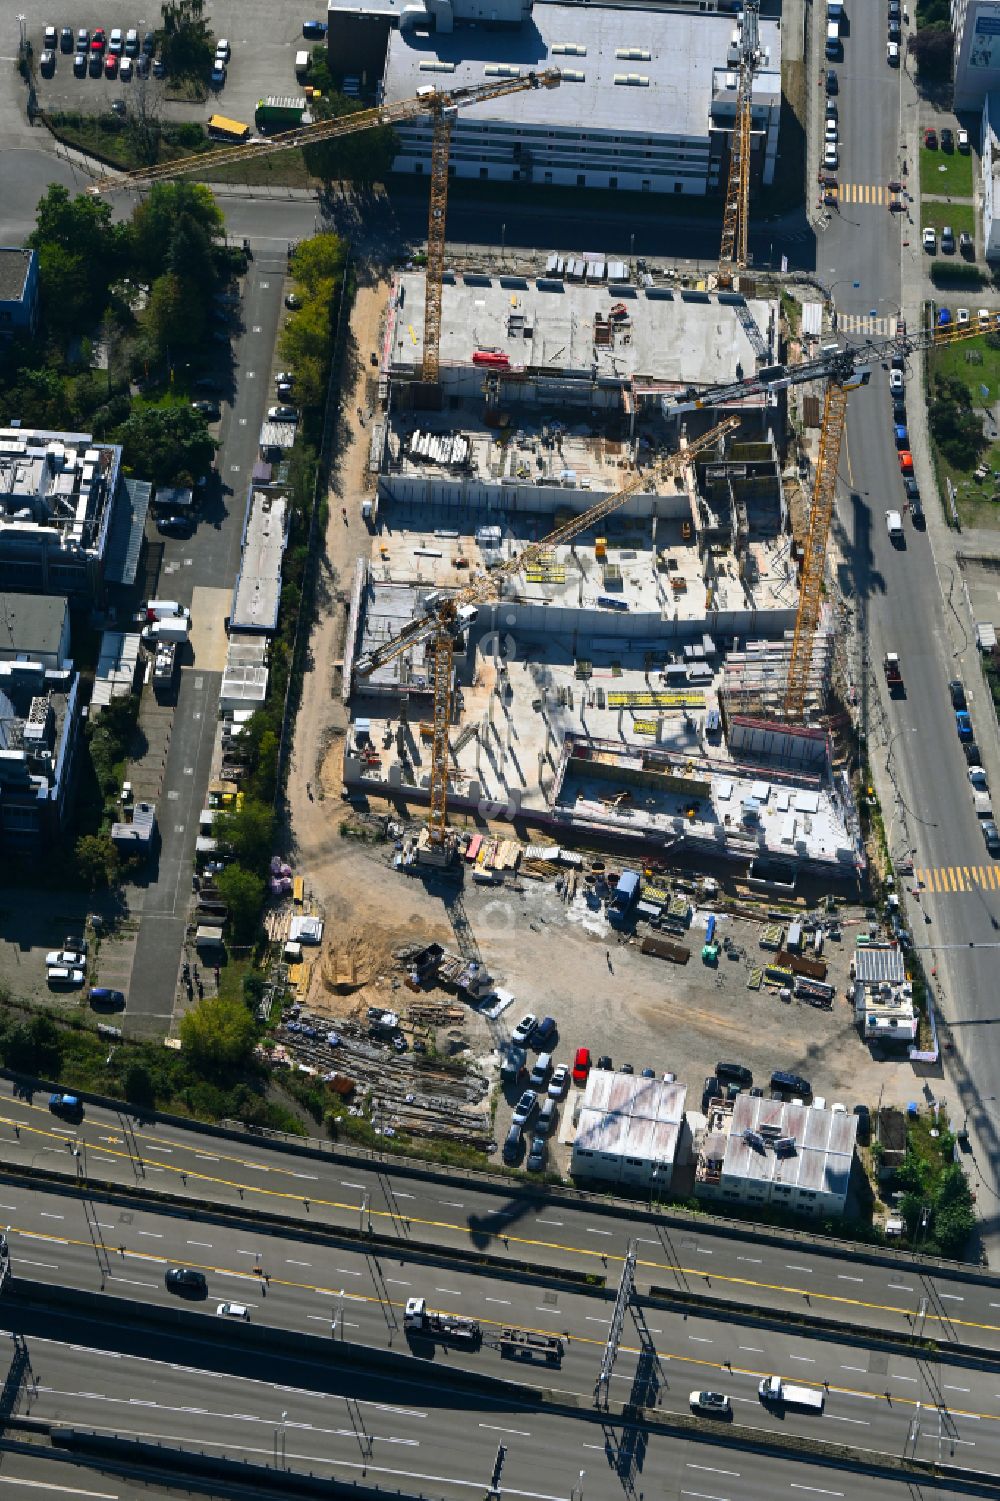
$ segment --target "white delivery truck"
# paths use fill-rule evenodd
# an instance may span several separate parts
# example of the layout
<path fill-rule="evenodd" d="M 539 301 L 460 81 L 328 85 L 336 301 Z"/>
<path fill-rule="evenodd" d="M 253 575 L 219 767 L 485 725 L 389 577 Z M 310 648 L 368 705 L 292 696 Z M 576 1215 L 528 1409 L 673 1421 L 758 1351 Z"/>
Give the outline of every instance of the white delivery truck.
<path fill-rule="evenodd" d="M 763 1403 L 778 1406 L 793 1407 L 822 1412 L 825 1404 L 825 1394 L 822 1389 L 786 1384 L 779 1376 L 769 1376 L 761 1380 L 758 1390 L 760 1399 Z"/>

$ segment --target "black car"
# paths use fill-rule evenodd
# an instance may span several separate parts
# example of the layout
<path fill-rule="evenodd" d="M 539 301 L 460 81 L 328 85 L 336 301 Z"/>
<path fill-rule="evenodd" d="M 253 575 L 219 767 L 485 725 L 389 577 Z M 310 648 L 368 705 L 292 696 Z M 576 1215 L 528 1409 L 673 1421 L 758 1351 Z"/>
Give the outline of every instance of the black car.
<path fill-rule="evenodd" d="M 796 1096 L 809 1097 L 812 1093 L 811 1083 L 803 1077 L 788 1071 L 777 1070 L 771 1075 L 770 1085 L 773 1094 L 790 1094 Z"/>
<path fill-rule="evenodd" d="M 825 83 L 826 93 L 832 95 L 839 93 L 839 81 L 838 76 L 834 70 L 830 69 L 826 71 L 826 78 Z"/>
<path fill-rule="evenodd" d="M 530 1172 L 538 1172 L 544 1169 L 547 1150 L 547 1142 L 544 1135 L 535 1135 L 532 1140 L 526 1163 L 526 1169 Z"/>
<path fill-rule="evenodd" d="M 901 39 L 901 27 L 899 21 L 895 20 L 890 20 L 888 24 L 888 41 L 899 43 Z"/>
<path fill-rule="evenodd" d="M 940 132 L 940 141 L 942 150 L 947 152 L 953 150 L 954 144 L 953 131 L 949 128 L 943 128 Z"/>
<path fill-rule="evenodd" d="M 142 48 L 143 53 L 148 57 L 152 57 L 155 52 L 156 46 L 156 39 L 154 31 L 147 31 L 143 39 Z"/>
<path fill-rule="evenodd" d="M 959 679 L 954 679 L 949 681 L 948 686 L 952 707 L 957 710 L 965 710 L 967 707 L 967 701 L 963 682 Z"/>
<path fill-rule="evenodd" d="M 994 821 L 988 820 L 981 823 L 982 833 L 987 850 L 992 855 L 1000 854 L 1000 831 Z"/>
<path fill-rule="evenodd" d="M 305 39 L 316 40 L 325 40 L 327 33 L 327 23 L 320 20 L 307 20 L 302 23 L 302 34 Z"/>
<path fill-rule="evenodd" d="M 103 73 L 103 54 L 99 51 L 95 50 L 90 53 L 88 68 L 90 78 L 100 78 Z"/>
<path fill-rule="evenodd" d="M 916 480 L 911 475 L 904 479 L 904 489 L 907 499 L 911 502 L 919 500 L 920 496 L 919 487 Z"/>
<path fill-rule="evenodd" d="M 81 78 L 86 77 L 87 71 L 87 57 L 83 52 L 74 54 L 73 65 L 74 76 Z"/>
<path fill-rule="evenodd" d="M 192 524 L 189 517 L 181 515 L 166 515 L 158 518 L 156 524 L 158 532 L 166 536 L 182 538 L 188 538 L 192 531 Z"/>
<path fill-rule="evenodd" d="M 210 399 L 198 399 L 191 403 L 191 409 L 205 416 L 210 420 L 218 420 L 221 414 L 221 410 L 218 402 Z"/>
<path fill-rule="evenodd" d="M 39 64 L 39 69 L 42 77 L 47 78 L 53 78 L 56 67 L 56 53 L 51 50 L 46 50 L 41 53 Z"/>
<path fill-rule="evenodd" d="M 165 1285 L 168 1291 L 185 1294 L 207 1296 L 208 1289 L 206 1276 L 199 1270 L 186 1267 L 172 1267 L 165 1272 Z"/>
<path fill-rule="evenodd" d="M 67 26 L 62 28 L 60 35 L 60 51 L 66 54 L 71 54 L 74 50 L 74 34 L 72 28 Z"/>
<path fill-rule="evenodd" d="M 502 1152 L 502 1157 L 505 1164 L 513 1166 L 519 1161 L 523 1145 L 522 1127 L 516 1124 L 511 1126 L 505 1139 Z"/>
<path fill-rule="evenodd" d="M 753 1082 L 753 1075 L 749 1067 L 738 1063 L 730 1062 L 719 1062 L 716 1066 L 716 1077 L 721 1081 L 735 1083 L 742 1087 L 749 1087 Z"/>
<path fill-rule="evenodd" d="M 595 1067 L 600 1070 L 605 1070 L 610 1071 L 613 1067 L 612 1059 L 610 1055 L 601 1055 L 598 1059 Z"/>
<path fill-rule="evenodd" d="M 978 745 L 975 741 L 964 741 L 962 747 L 968 767 L 969 766 L 979 766 L 982 764 L 981 759 L 981 754 Z"/>
<path fill-rule="evenodd" d="M 898 396 L 894 399 L 892 409 L 894 426 L 907 426 L 907 415 L 905 402 L 905 398 Z"/>
<path fill-rule="evenodd" d="M 871 1132 L 870 1127 L 870 1114 L 868 1106 L 863 1104 L 856 1104 L 853 1112 L 857 1120 L 857 1140 L 859 1145 L 865 1146 L 869 1144 Z"/>

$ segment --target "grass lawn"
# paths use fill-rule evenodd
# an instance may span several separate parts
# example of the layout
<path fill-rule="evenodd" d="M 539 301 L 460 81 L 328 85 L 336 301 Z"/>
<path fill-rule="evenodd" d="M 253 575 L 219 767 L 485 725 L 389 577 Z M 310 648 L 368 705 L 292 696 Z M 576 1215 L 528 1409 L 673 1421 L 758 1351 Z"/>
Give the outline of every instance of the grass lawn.
<path fill-rule="evenodd" d="M 963 231 L 975 235 L 975 212 L 973 204 L 939 201 L 929 198 L 924 198 L 921 205 L 921 231 L 925 228 L 933 226 L 937 229 L 939 240 L 942 228 L 946 224 L 952 226 L 956 239 Z"/>
<path fill-rule="evenodd" d="M 921 194 L 936 194 L 971 199 L 973 190 L 972 154 L 955 151 L 948 153 L 940 149 L 932 150 L 920 147 L 920 184 Z"/>
<path fill-rule="evenodd" d="M 1000 490 L 1000 483 L 993 479 L 993 470 L 1000 471 L 1000 442 L 983 451 L 979 460 L 970 457 L 968 465 L 958 466 L 946 460 L 935 450 L 935 461 L 941 492 L 945 493 L 944 479 L 949 476 L 956 488 L 959 512 L 963 525 L 1000 526 L 1000 505 L 990 498 Z M 960 380 L 968 389 L 975 409 L 981 411 L 984 404 L 993 404 L 1000 396 L 1000 351 L 988 348 L 984 338 L 977 338 L 934 351 L 928 355 L 931 388 L 935 376 L 947 376 Z M 981 462 L 989 472 L 985 481 L 976 481 L 972 474 Z M 969 294 L 969 305 L 975 314 L 974 297 Z M 980 386 L 985 386 L 989 394 L 984 398 Z M 957 304 L 955 298 L 951 298 L 948 305 Z"/>

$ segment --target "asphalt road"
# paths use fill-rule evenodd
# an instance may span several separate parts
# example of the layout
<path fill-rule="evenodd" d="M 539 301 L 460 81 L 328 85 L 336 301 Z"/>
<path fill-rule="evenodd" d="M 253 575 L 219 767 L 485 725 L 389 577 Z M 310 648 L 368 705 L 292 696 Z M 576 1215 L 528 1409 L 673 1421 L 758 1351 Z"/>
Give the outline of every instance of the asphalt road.
<path fill-rule="evenodd" d="M 638 1243 L 637 1287 L 670 1287 L 780 1310 L 794 1309 L 896 1332 L 910 1330 L 916 1318 L 923 1332 L 941 1342 L 965 1340 L 1000 1347 L 1000 1290 L 991 1279 L 932 1273 L 901 1259 L 898 1268 L 866 1259 L 862 1247 L 856 1255 L 822 1254 L 806 1235 L 781 1245 L 768 1245 L 748 1229 L 729 1236 L 709 1220 L 677 1227 L 659 1215 L 618 1216 L 597 1211 L 587 1196 L 550 1196 L 518 1186 L 510 1192 L 470 1179 L 442 1185 L 394 1168 L 391 1163 L 373 1168 L 280 1151 L 262 1141 L 251 1148 L 181 1127 L 153 1125 L 137 1130 L 132 1148 L 116 1113 L 91 1106 L 77 1129 L 52 1117 L 41 1094 L 32 1102 L 7 1098 L 0 1105 L 0 1151 L 11 1166 L 32 1164 L 76 1176 L 69 1144 L 86 1144 L 86 1173 L 131 1187 L 143 1185 L 189 1198 L 193 1207 L 208 1203 L 281 1214 L 311 1227 L 360 1229 L 370 1216 L 373 1231 L 414 1245 L 481 1250 L 516 1261 L 604 1275 L 615 1286 L 630 1238 Z M 21 1188 L 0 1188 L 0 1214 L 11 1204 L 20 1212 L 37 1196 Z"/>
<path fill-rule="evenodd" d="M 840 541 L 848 561 L 844 594 L 854 602 L 869 652 L 869 672 L 865 684 L 872 755 L 884 759 L 898 794 L 896 805 L 883 810 L 893 854 L 911 857 L 916 868 L 985 866 L 991 864 L 972 805 L 965 761 L 957 735 L 946 681 L 957 673 L 948 624 L 959 638 L 965 631 L 960 582 L 949 566 L 938 575 L 927 535 L 905 519 L 905 546 L 893 547 L 885 525 L 885 509 L 901 507 L 904 499 L 894 443 L 887 376 L 877 371 L 870 388 L 853 396 L 841 464 Z M 987 1240 L 999 1231 L 1000 1143 L 997 1088 L 1000 1066 L 996 972 L 1000 894 L 978 888 L 950 898 L 926 895 L 911 904 L 915 940 L 927 968 L 947 975 L 948 1067 L 975 1140 L 975 1162 L 968 1163 L 978 1190 L 978 1208 Z M 884 9 L 856 9 L 841 74 L 842 181 L 882 184 L 901 174 L 898 76 L 885 65 Z M 901 303 L 901 240 L 919 234 L 919 227 L 879 206 L 845 203 L 822 237 L 818 275 L 833 292 L 839 312 L 894 319 Z M 889 701 L 880 672 L 885 650 L 900 652 L 906 697 Z M 994 720 L 983 682 L 969 683 L 973 720 L 992 741 Z M 909 418 L 923 424 L 921 385 L 916 370 L 907 374 Z M 864 119 L 864 129 L 852 131 L 854 119 Z"/>
<path fill-rule="evenodd" d="M 330 1465 L 330 1472 L 387 1488 L 412 1486 L 438 1495 L 485 1484 L 500 1442 L 507 1447 L 502 1490 L 542 1501 L 563 1501 L 584 1469 L 586 1494 L 607 1495 L 655 1486 L 654 1494 L 699 1496 L 718 1501 L 761 1494 L 754 1482 L 770 1481 L 772 1497 L 822 1487 L 819 1493 L 840 1497 L 878 1494 L 874 1482 L 843 1472 L 831 1486 L 818 1467 L 793 1457 L 777 1460 L 711 1444 L 713 1420 L 703 1419 L 705 1439 L 650 1434 L 588 1408 L 570 1415 L 537 1403 L 526 1389 L 522 1397 L 477 1394 L 457 1371 L 430 1382 L 370 1373 L 335 1359 L 248 1353 L 239 1326 L 192 1337 L 165 1329 L 152 1360 L 135 1335 L 78 1316 L 17 1315 L 5 1321 L 25 1339 L 30 1362 L 15 1407 L 20 1414 L 76 1427 L 163 1442 L 261 1463 L 308 1469 Z M 939 1457 L 938 1414 L 911 1404 L 895 1404 L 872 1447 L 890 1456 L 915 1450 L 919 1458 Z M 992 1418 L 968 1423 L 942 1411 L 940 1453 L 942 1460 L 984 1471 L 982 1444 Z M 743 1398 L 733 1389 L 735 1422 L 802 1434 L 811 1426 L 793 1414 L 768 1420 L 755 1396 Z M 669 1368 L 662 1374 L 661 1411 L 687 1413 L 691 1381 Z M 834 1428 L 832 1412 L 812 1426 L 829 1441 L 869 1447 L 860 1429 Z M 858 1403 L 854 1413 L 874 1410 Z"/>

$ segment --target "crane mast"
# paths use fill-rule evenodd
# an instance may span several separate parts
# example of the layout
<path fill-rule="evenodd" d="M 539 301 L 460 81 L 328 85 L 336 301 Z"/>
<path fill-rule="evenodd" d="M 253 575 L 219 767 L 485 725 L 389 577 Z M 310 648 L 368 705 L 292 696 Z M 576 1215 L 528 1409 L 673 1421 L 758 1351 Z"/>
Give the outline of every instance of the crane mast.
<path fill-rule="evenodd" d="M 718 274 L 718 286 L 725 289 L 731 287 L 734 272 L 746 268 L 747 260 L 753 80 L 760 63 L 759 22 L 759 0 L 744 0 L 740 37 L 740 56 L 735 119 L 731 143 L 730 158 Z"/>
<path fill-rule="evenodd" d="M 503 580 L 529 567 L 540 555 L 554 546 L 567 543 L 616 510 L 647 481 L 643 474 L 635 470 L 619 489 L 556 528 L 541 541 L 532 543 L 494 570 L 479 575 L 455 594 L 429 596 L 426 618 L 411 624 L 358 660 L 355 671 L 363 678 L 428 638 L 432 638 L 432 698 L 433 704 L 428 827 L 431 849 L 444 855 L 447 837 L 448 735 L 451 719 L 454 638 L 476 619 L 476 606 L 498 596 Z M 739 416 L 729 416 L 709 431 L 692 440 L 667 460 L 664 473 L 677 473 L 701 451 L 716 444 L 739 425 Z"/>

